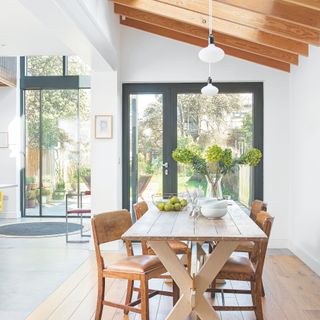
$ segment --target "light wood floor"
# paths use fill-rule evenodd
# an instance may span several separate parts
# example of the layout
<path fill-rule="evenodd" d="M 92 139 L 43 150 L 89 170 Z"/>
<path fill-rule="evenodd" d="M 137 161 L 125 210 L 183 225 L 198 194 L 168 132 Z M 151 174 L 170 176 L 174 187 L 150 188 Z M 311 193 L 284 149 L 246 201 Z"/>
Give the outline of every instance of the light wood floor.
<path fill-rule="evenodd" d="M 294 256 L 276 256 L 267 256 L 264 274 L 264 280 L 266 295 L 264 302 L 264 312 L 266 320 L 320 320 L 320 278 Z M 26 320 L 89 320 L 94 319 L 97 286 L 96 279 L 95 259 L 93 255 L 68 279 L 39 306 Z M 150 300 L 150 320 L 163 320 L 172 307 L 172 297 L 156 296 Z M 124 300 L 126 286 L 126 282 L 121 280 L 111 280 L 107 282 L 106 295 L 108 299 L 119 302 Z M 222 320 L 255 320 L 254 312 L 220 312 Z M 122 311 L 105 307 L 103 315 L 103 320 L 118 320 L 124 318 Z M 228 294 L 226 298 L 226 304 L 250 304 L 252 299 L 245 295 L 237 296 Z M 159 279 L 151 281 L 150 288 L 157 288 L 162 287 L 171 291 L 170 283 L 166 283 Z M 248 287 L 247 283 L 229 282 L 225 286 L 242 287 Z M 105 257 L 111 262 L 119 259 L 120 254 L 109 254 Z M 129 314 L 129 320 L 139 320 L 139 316 L 135 314 Z M 217 304 L 221 303 L 221 296 L 217 295 Z"/>

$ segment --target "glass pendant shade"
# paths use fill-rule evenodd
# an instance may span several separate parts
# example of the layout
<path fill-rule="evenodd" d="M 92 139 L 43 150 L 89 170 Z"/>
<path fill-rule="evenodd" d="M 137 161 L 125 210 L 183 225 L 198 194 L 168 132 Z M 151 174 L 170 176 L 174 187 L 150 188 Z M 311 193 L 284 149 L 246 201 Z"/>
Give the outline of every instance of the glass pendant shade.
<path fill-rule="evenodd" d="M 219 90 L 219 89 L 212 84 L 212 80 L 211 77 L 209 77 L 208 82 L 208 84 L 201 89 L 201 93 L 204 95 L 209 96 L 214 96 L 218 94 Z"/>
<path fill-rule="evenodd" d="M 211 35 L 210 33 L 208 46 L 200 50 L 199 55 L 200 60 L 207 63 L 215 63 L 223 59 L 225 54 L 224 55 L 224 51 L 220 48 L 216 46 L 215 46 L 213 37 L 212 33 Z"/>

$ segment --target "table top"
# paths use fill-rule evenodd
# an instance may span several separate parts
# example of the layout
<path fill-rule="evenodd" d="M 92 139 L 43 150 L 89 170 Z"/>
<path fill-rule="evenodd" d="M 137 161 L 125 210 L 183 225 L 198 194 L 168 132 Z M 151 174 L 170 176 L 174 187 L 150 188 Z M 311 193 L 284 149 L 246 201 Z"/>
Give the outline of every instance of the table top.
<path fill-rule="evenodd" d="M 251 241 L 266 240 L 267 236 L 256 224 L 236 203 L 232 202 L 228 207 L 228 213 L 223 217 L 219 219 L 210 220 L 202 216 L 197 218 L 191 217 L 187 210 L 178 212 L 160 212 L 152 205 L 146 214 L 140 219 L 122 235 L 122 239 L 127 240 L 178 240 L 201 241 L 241 241 L 246 240 Z"/>

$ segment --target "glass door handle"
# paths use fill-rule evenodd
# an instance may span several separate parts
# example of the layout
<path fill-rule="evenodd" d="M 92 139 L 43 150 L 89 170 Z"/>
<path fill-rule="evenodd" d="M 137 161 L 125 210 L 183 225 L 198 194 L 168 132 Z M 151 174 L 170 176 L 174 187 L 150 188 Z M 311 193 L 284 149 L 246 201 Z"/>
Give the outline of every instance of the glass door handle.
<path fill-rule="evenodd" d="M 163 167 L 167 169 L 169 166 L 168 162 L 166 162 L 162 164 Z"/>
<path fill-rule="evenodd" d="M 169 169 L 169 165 L 168 162 L 163 163 L 162 165 L 164 168 L 164 173 L 167 177 L 169 173 L 168 167 Z"/>

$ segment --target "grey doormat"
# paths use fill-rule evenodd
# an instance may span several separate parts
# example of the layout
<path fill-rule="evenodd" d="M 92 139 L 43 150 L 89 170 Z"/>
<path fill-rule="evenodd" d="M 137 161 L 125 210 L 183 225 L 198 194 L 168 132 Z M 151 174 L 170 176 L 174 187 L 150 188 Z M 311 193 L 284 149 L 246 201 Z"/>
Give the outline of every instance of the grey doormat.
<path fill-rule="evenodd" d="M 10 236 L 25 237 L 50 236 L 61 235 L 66 233 L 67 228 L 67 224 L 64 222 L 30 222 L 26 223 L 19 223 L 0 226 L 0 235 Z M 81 225 L 76 223 L 68 223 L 68 230 L 70 233 L 81 230 Z"/>

